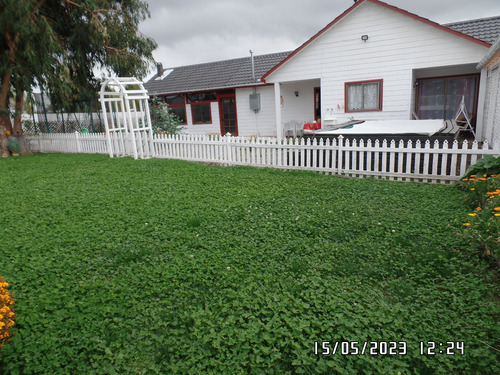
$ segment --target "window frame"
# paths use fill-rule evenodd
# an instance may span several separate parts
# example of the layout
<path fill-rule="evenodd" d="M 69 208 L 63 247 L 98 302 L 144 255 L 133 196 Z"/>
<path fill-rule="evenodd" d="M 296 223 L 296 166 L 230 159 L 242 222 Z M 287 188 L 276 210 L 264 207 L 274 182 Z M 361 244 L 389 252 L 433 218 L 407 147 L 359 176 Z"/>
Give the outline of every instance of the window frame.
<path fill-rule="evenodd" d="M 212 115 L 211 101 L 203 101 L 205 102 L 201 102 L 189 103 L 191 108 L 191 112 L 192 124 L 195 125 L 208 125 L 213 124 Z M 194 108 L 197 107 L 202 106 L 204 105 L 208 105 L 209 110 L 208 112 L 210 117 L 209 122 L 195 121 L 195 117 Z"/>
<path fill-rule="evenodd" d="M 195 92 L 186 94 L 186 100 L 189 105 L 190 103 L 191 113 L 191 120 L 193 125 L 209 125 L 213 124 L 213 120 L 212 107 L 211 103 L 217 102 L 217 91 L 206 91 L 204 92 Z M 208 113 L 210 117 L 208 122 L 206 121 L 195 121 L 195 114 L 194 109 L 198 106 L 202 106 L 207 105 L 209 110 Z M 197 99 L 196 96 L 201 96 L 203 95 L 208 96 L 208 99 Z M 212 98 L 209 97 L 212 96 Z"/>
<path fill-rule="evenodd" d="M 344 107 L 346 113 L 369 112 L 379 112 L 383 110 L 383 79 L 376 79 L 372 80 L 357 81 L 347 82 L 344 83 L 344 92 L 345 96 Z M 378 109 L 363 109 L 349 110 L 348 90 L 350 86 L 361 85 L 362 88 L 364 85 L 372 84 L 377 82 L 378 86 Z M 362 100 L 363 108 L 364 106 L 364 100 Z"/>
<path fill-rule="evenodd" d="M 472 117 L 472 123 L 474 127 L 476 123 L 479 105 L 478 106 L 479 99 L 480 93 L 479 95 L 481 77 L 480 73 L 470 73 L 468 74 L 460 74 L 445 76 L 424 77 L 416 79 L 415 101 L 414 108 L 415 113 L 420 116 L 424 118 L 429 118 L 425 116 L 421 116 L 421 111 L 419 103 L 422 95 L 421 90 L 422 83 L 425 81 L 442 80 L 445 86 L 444 92 L 443 115 L 443 119 L 447 118 L 446 117 L 446 109 L 448 98 L 448 88 L 449 80 L 455 79 L 466 78 L 475 78 L 474 98 L 473 103 L 473 108 L 467 107 L 467 110 Z"/>
<path fill-rule="evenodd" d="M 184 109 L 184 118 L 185 116 L 184 122 L 182 122 L 178 125 L 187 125 L 186 103 L 186 96 L 182 94 L 169 94 L 162 96 L 163 102 L 167 104 L 169 109 L 176 107 L 178 108 L 180 107 Z M 167 99 L 168 97 L 172 97 L 174 96 L 183 97 L 183 103 L 175 103 L 169 104 Z"/>

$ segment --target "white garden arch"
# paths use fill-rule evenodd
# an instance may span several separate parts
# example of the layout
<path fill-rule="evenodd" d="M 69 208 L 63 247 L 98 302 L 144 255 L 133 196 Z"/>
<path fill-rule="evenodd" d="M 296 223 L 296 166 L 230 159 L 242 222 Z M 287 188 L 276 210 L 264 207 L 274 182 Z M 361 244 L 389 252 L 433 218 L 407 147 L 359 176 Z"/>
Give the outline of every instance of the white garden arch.
<path fill-rule="evenodd" d="M 119 77 L 107 79 L 102 83 L 100 93 L 100 100 L 102 108 L 110 157 L 133 155 L 134 159 L 149 157 L 153 156 L 153 136 L 148 103 L 149 96 L 142 82 L 132 77 L 127 78 Z"/>

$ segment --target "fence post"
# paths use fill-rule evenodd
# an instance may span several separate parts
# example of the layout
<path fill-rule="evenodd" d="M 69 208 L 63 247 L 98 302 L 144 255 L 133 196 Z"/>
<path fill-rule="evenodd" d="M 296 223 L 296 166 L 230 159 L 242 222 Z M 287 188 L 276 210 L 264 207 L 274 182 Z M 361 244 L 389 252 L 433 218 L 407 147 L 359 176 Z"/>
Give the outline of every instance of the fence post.
<path fill-rule="evenodd" d="M 338 165 L 337 171 L 338 175 L 341 175 L 342 173 L 343 159 L 343 139 L 344 139 L 343 135 L 339 135 L 338 140 L 338 157 L 337 161 Z"/>
<path fill-rule="evenodd" d="M 226 141 L 226 156 L 227 164 L 228 166 L 232 165 L 231 150 L 231 144 L 230 146 L 231 139 L 232 137 L 230 133 L 229 133 L 225 135 Z"/>
<path fill-rule="evenodd" d="M 77 131 L 75 131 L 75 135 L 77 147 L 77 152 L 80 153 L 81 153 L 80 136 L 79 132 Z"/>

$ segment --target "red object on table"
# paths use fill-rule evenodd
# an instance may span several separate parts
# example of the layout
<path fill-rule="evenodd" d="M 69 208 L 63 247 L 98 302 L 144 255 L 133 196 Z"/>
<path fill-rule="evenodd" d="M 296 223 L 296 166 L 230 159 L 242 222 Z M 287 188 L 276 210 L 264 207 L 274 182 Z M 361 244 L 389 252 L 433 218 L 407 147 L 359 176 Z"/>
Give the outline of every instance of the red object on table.
<path fill-rule="evenodd" d="M 310 123 L 305 123 L 302 129 L 313 130 L 321 129 L 321 122 L 314 122 Z"/>

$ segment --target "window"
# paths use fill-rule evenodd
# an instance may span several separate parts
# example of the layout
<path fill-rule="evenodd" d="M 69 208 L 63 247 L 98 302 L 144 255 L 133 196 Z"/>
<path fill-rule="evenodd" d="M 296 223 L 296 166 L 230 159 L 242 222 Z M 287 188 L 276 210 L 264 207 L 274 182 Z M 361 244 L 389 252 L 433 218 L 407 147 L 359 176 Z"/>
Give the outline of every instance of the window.
<path fill-rule="evenodd" d="M 382 110 L 382 80 L 375 80 L 373 81 L 353 82 L 345 83 L 345 99 L 346 103 L 345 107 L 347 112 L 374 111 L 378 111 Z"/>
<path fill-rule="evenodd" d="M 472 75 L 470 76 L 459 76 L 436 78 L 417 79 L 417 100 L 416 107 L 417 116 L 421 119 L 438 119 L 449 120 L 454 118 L 461 103 L 462 97 L 464 97 L 467 111 L 474 116 L 476 112 L 478 85 L 478 75 Z"/>
<path fill-rule="evenodd" d="M 210 103 L 201 103 L 199 104 L 191 104 L 193 125 L 194 124 L 210 124 L 212 123 L 211 114 L 211 108 Z"/>
<path fill-rule="evenodd" d="M 211 111 L 211 102 L 215 101 L 217 97 L 215 92 L 205 92 L 201 93 L 188 94 L 187 97 L 188 100 L 191 104 L 192 116 L 193 124 L 212 124 Z"/>
<path fill-rule="evenodd" d="M 181 121 L 181 124 L 187 124 L 186 117 L 185 103 L 185 99 L 184 95 L 169 95 L 165 97 L 165 100 L 168 105 L 169 109 L 169 111 L 176 115 Z"/>

